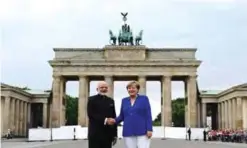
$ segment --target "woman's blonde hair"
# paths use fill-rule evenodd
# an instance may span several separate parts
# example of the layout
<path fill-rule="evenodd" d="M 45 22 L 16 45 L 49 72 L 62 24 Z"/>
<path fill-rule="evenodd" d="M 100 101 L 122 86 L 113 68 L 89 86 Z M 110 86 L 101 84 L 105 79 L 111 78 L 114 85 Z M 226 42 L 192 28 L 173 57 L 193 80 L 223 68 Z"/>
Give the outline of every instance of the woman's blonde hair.
<path fill-rule="evenodd" d="M 138 91 L 140 88 L 140 84 L 136 81 L 131 81 L 127 84 L 126 89 L 128 89 L 130 87 L 135 86 L 137 89 Z"/>

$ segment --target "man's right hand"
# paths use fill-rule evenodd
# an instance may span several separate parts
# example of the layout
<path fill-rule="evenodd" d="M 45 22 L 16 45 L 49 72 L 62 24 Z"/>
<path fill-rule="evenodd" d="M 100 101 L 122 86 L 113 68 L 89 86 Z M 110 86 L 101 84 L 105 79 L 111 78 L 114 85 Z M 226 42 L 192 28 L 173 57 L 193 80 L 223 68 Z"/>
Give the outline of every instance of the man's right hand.
<path fill-rule="evenodd" d="M 111 118 L 107 118 L 107 123 L 108 125 L 112 125 L 116 123 L 115 119 Z"/>

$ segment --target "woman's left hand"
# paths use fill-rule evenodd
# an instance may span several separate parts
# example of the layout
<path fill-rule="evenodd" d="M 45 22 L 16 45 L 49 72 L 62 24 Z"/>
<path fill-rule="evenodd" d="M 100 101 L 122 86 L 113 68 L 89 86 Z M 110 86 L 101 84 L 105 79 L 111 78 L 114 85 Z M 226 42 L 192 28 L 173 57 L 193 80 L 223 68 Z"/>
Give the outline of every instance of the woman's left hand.
<path fill-rule="evenodd" d="M 152 131 L 147 131 L 147 134 L 146 134 L 148 138 L 151 138 L 152 136 Z"/>

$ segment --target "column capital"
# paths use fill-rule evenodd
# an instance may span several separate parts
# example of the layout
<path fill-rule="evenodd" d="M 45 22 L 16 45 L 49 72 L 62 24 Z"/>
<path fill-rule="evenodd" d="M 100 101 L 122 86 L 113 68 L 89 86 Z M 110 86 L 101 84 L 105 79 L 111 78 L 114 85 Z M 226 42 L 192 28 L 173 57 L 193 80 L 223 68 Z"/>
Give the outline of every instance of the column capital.
<path fill-rule="evenodd" d="M 62 75 L 54 74 L 52 75 L 53 79 L 57 79 L 58 77 L 60 79 Z"/>
<path fill-rule="evenodd" d="M 67 81 L 65 77 L 64 76 L 60 76 L 60 80 L 64 82 L 66 82 Z"/>
<path fill-rule="evenodd" d="M 11 97 L 12 96 L 4 96 L 4 99 L 8 101 L 10 101 Z"/>
<path fill-rule="evenodd" d="M 163 82 L 166 81 L 171 81 L 172 77 L 173 76 L 168 75 L 164 75 L 162 78 Z"/>
<path fill-rule="evenodd" d="M 243 98 L 239 96 L 235 98 L 241 100 Z"/>
<path fill-rule="evenodd" d="M 114 76 L 110 74 L 106 74 L 106 75 L 103 76 L 105 77 L 112 77 Z"/>
<path fill-rule="evenodd" d="M 105 80 L 107 78 L 113 79 L 113 75 L 104 75 Z"/>
<path fill-rule="evenodd" d="M 138 82 L 146 82 L 146 76 L 144 75 L 138 75 Z"/>
<path fill-rule="evenodd" d="M 86 75 L 78 75 L 79 79 L 81 77 L 86 77 Z"/>
<path fill-rule="evenodd" d="M 195 79 L 199 76 L 197 75 L 188 75 L 188 78 L 193 79 L 194 78 Z"/>
<path fill-rule="evenodd" d="M 242 104 L 242 97 L 236 97 L 236 103 L 238 104 Z"/>
<path fill-rule="evenodd" d="M 138 75 L 138 78 L 146 78 L 148 76 L 146 75 Z"/>
<path fill-rule="evenodd" d="M 87 78 L 87 75 L 78 75 L 79 79 L 83 78 L 83 79 Z"/>
<path fill-rule="evenodd" d="M 166 78 L 172 78 L 172 75 L 164 75 L 161 77 Z"/>

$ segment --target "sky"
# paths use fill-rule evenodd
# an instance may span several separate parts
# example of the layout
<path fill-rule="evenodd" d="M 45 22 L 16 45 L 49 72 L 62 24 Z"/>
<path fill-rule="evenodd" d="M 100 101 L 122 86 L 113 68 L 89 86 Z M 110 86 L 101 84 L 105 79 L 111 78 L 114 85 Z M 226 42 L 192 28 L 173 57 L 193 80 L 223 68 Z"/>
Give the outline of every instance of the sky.
<path fill-rule="evenodd" d="M 247 82 L 247 0 L 134 0 L 66 0 L 0 0 L 0 34 L 1 82 L 17 86 L 27 86 L 33 89 L 50 89 L 52 81 L 52 70 L 47 61 L 53 59 L 54 55 L 53 48 L 61 47 L 66 48 L 74 47 L 79 48 L 94 47 L 99 48 L 104 46 L 109 43 L 109 37 L 108 32 L 110 28 L 115 33 L 117 33 L 122 23 L 122 18 L 119 12 L 128 12 L 128 22 L 136 35 L 140 29 L 144 29 L 143 42 L 147 47 L 155 47 L 162 48 L 164 47 L 197 48 L 196 59 L 203 61 L 198 70 L 198 82 L 200 90 L 210 89 L 223 90 L 233 86 Z M 150 99 L 152 109 L 153 119 L 160 111 L 160 82 L 147 82 L 147 94 Z M 125 87 L 127 82 L 114 82 L 114 96 L 117 108 L 117 113 L 119 113 L 121 98 L 128 96 Z M 184 87 L 182 82 L 172 82 L 172 98 L 184 97 Z M 66 92 L 71 95 L 78 96 L 78 82 L 68 82 Z M 91 96 L 96 93 L 96 82 L 91 82 L 90 89 Z"/>

